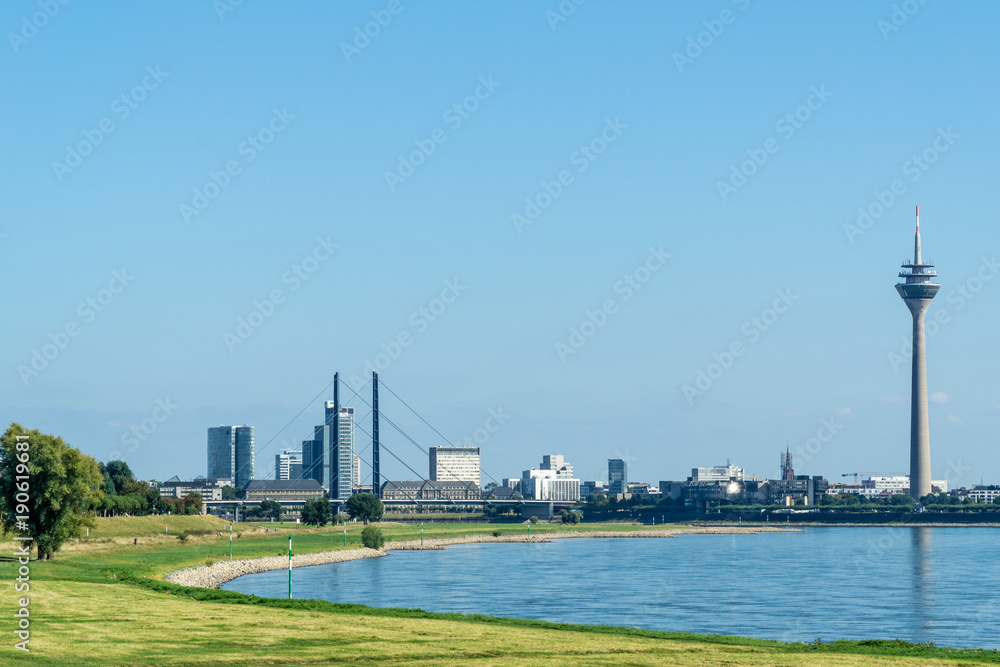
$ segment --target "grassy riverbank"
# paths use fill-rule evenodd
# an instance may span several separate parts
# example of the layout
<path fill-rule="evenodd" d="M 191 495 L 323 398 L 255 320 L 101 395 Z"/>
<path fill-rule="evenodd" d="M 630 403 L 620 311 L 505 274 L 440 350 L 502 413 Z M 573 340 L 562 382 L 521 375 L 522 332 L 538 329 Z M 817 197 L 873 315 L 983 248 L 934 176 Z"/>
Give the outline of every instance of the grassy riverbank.
<path fill-rule="evenodd" d="M 693 665 L 724 664 L 783 665 L 951 665 L 1000 662 L 1000 652 L 941 649 L 888 643 L 841 642 L 819 645 L 655 632 L 611 627 L 574 626 L 487 617 L 429 613 L 417 610 L 380 609 L 307 600 L 265 599 L 224 591 L 179 587 L 162 580 L 167 571 L 229 557 L 228 525 L 209 518 L 175 517 L 202 521 L 177 530 L 209 531 L 184 540 L 162 534 L 162 517 L 101 520 L 89 539 L 73 542 L 51 562 L 31 562 L 31 656 L 5 646 L 2 663 L 52 666 L 145 665 L 319 665 L 347 662 L 366 664 L 390 661 L 438 665 L 493 661 L 498 664 Z M 248 529 L 241 524 L 233 550 L 235 559 L 285 554 L 289 531 L 297 554 L 343 547 L 343 529 L 268 524 Z M 425 538 L 491 533 L 495 526 L 468 524 L 437 524 L 425 526 Z M 389 539 L 420 539 L 420 526 L 383 526 Z M 348 545 L 355 548 L 360 542 L 360 526 L 348 526 Z M 567 529 L 560 524 L 533 526 L 532 534 Z M 0 569 L 13 581 L 15 564 L 6 556 Z M 526 525 L 498 526 L 501 533 L 527 533 Z M 607 529 L 602 524 L 573 527 L 582 531 Z M 10 590 L 5 608 L 12 613 L 14 593 Z M 6 543 L 3 553 L 13 553 L 12 544 Z"/>

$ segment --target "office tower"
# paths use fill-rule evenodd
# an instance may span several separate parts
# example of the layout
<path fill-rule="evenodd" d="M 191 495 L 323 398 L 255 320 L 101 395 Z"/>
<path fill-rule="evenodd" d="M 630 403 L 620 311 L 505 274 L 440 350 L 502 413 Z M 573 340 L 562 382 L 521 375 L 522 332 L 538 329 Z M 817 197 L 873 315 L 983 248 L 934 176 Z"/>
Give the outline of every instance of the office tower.
<path fill-rule="evenodd" d="M 931 263 L 923 263 L 919 226 L 919 206 L 916 211 L 916 228 L 913 260 L 902 265 L 903 271 L 898 275 L 905 280 L 897 284 L 896 289 L 911 312 L 912 320 L 911 426 L 910 451 L 910 494 L 918 500 L 931 492 L 930 458 L 924 322 L 926 311 L 941 285 L 930 281 L 938 276 Z"/>
<path fill-rule="evenodd" d="M 235 427 L 235 458 L 236 468 L 233 479 L 236 488 L 246 488 L 255 476 L 255 427 L 244 425 Z"/>
<path fill-rule="evenodd" d="M 231 479 L 237 488 L 244 488 L 255 475 L 255 430 L 253 426 L 222 426 L 209 428 L 207 440 L 208 477 Z"/>
<path fill-rule="evenodd" d="M 352 480 L 353 487 L 356 488 L 361 486 L 361 460 L 359 455 L 355 453 L 353 457 Z"/>
<path fill-rule="evenodd" d="M 322 485 L 324 481 L 324 454 L 329 435 L 329 428 L 324 425 L 315 427 L 313 439 L 302 441 L 302 479 L 313 479 Z"/>
<path fill-rule="evenodd" d="M 275 480 L 293 480 L 302 479 L 302 473 L 303 463 L 301 451 L 285 450 L 275 456 Z"/>
<path fill-rule="evenodd" d="M 429 477 L 431 481 L 471 481 L 480 486 L 481 478 L 480 447 L 429 447 Z"/>
<path fill-rule="evenodd" d="M 313 440 L 303 441 L 303 479 L 316 479 L 325 488 L 332 499 L 345 499 L 352 496 L 355 476 L 354 437 L 354 407 L 337 407 L 337 400 L 325 402 L 325 424 L 316 426 Z"/>
<path fill-rule="evenodd" d="M 342 407 L 336 408 L 333 402 L 327 401 L 327 407 L 328 423 L 330 427 L 329 460 L 330 462 L 328 487 L 331 498 L 338 499 L 347 499 L 353 494 L 354 467 L 354 407 Z"/>
<path fill-rule="evenodd" d="M 235 433 L 233 427 L 228 426 L 208 427 L 207 436 L 207 478 L 232 479 L 235 468 Z"/>
<path fill-rule="evenodd" d="M 608 491 L 610 495 L 623 494 L 627 492 L 627 463 L 622 459 L 608 459 Z"/>

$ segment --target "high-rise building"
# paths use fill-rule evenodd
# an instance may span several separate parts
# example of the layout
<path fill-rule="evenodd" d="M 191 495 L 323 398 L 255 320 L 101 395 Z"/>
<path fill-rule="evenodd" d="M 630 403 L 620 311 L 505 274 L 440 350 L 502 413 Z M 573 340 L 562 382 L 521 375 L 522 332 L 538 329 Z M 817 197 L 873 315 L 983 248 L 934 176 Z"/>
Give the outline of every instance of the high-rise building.
<path fill-rule="evenodd" d="M 355 452 L 353 459 L 352 480 L 354 489 L 361 486 L 361 460 L 359 455 Z"/>
<path fill-rule="evenodd" d="M 313 439 L 302 441 L 302 479 L 313 479 L 322 485 L 325 481 L 324 472 L 324 454 L 329 442 L 329 427 L 325 425 L 315 426 Z"/>
<path fill-rule="evenodd" d="M 208 429 L 207 446 L 208 478 L 231 478 L 235 486 L 244 489 L 255 474 L 255 430 L 253 426 L 226 426 L 212 427 Z"/>
<path fill-rule="evenodd" d="M 284 450 L 282 453 L 275 455 L 275 480 L 293 480 L 302 479 L 303 468 L 302 451 Z"/>
<path fill-rule="evenodd" d="M 567 478 L 574 478 L 573 466 L 565 462 L 564 455 L 554 454 L 543 455 L 542 462 L 539 470 L 549 470 L 556 471 L 558 477 Z"/>
<path fill-rule="evenodd" d="M 237 488 L 246 488 L 256 475 L 255 464 L 255 427 L 243 425 L 235 428 L 236 470 L 234 474 L 234 483 Z"/>
<path fill-rule="evenodd" d="M 207 477 L 219 479 L 233 479 L 233 474 L 236 468 L 235 457 L 235 430 L 230 426 L 208 427 L 207 436 Z"/>
<path fill-rule="evenodd" d="M 354 407 L 337 407 L 337 398 L 325 402 L 325 423 L 315 427 L 313 440 L 303 441 L 303 479 L 315 479 L 325 488 L 332 499 L 346 499 L 352 495 L 355 477 L 354 434 Z"/>
<path fill-rule="evenodd" d="M 627 492 L 627 463 L 622 459 L 608 459 L 608 493 L 612 495 L 623 494 Z"/>
<path fill-rule="evenodd" d="M 479 447 L 429 447 L 429 478 L 433 481 L 470 481 L 480 486 L 481 477 L 480 452 Z"/>
<path fill-rule="evenodd" d="M 910 494 L 917 500 L 932 492 L 930 458 L 924 322 L 926 312 L 932 300 L 940 288 L 939 284 L 930 281 L 938 276 L 931 263 L 923 263 L 919 225 L 919 206 L 916 211 L 916 228 L 913 260 L 902 265 L 903 271 L 898 275 L 905 280 L 896 284 L 896 289 L 911 312 L 912 320 L 911 422 L 910 453 Z"/>
<path fill-rule="evenodd" d="M 353 493 L 355 460 L 354 451 L 354 408 L 340 406 L 335 425 L 337 436 L 330 444 L 330 454 L 329 459 L 331 463 L 329 490 L 331 497 L 335 499 L 348 499 Z M 333 409 L 332 402 L 327 401 L 327 412 Z"/>

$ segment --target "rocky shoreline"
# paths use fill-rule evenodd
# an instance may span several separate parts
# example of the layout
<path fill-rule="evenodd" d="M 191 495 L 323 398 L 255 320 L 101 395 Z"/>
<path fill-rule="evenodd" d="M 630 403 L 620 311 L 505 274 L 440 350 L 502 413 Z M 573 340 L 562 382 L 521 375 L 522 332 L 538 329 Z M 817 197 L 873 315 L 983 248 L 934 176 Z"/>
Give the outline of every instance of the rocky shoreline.
<path fill-rule="evenodd" d="M 669 529 L 645 531 L 612 530 L 592 531 L 554 532 L 537 535 L 508 534 L 496 536 L 486 534 L 424 539 L 422 545 L 420 540 L 388 541 L 382 550 L 365 548 L 343 549 L 296 555 L 291 558 L 293 568 L 385 556 L 389 550 L 440 550 L 450 545 L 474 543 L 536 543 L 569 538 L 668 538 L 680 535 L 715 534 L 753 534 L 765 532 L 797 532 L 796 529 L 758 526 L 751 527 L 717 526 L 700 526 L 682 530 Z M 166 575 L 166 580 L 179 585 L 206 588 L 218 588 L 221 584 L 247 574 L 286 569 L 288 565 L 288 556 L 271 556 L 262 558 L 215 562 L 211 565 L 202 565 L 172 572 Z"/>

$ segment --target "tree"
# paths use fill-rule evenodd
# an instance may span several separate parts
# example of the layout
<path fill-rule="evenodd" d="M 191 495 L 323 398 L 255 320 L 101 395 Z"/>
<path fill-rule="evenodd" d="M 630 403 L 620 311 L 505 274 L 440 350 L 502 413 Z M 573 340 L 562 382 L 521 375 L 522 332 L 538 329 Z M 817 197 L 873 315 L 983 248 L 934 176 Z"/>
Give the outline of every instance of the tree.
<path fill-rule="evenodd" d="M 108 471 L 103 463 L 99 463 L 98 466 L 101 474 L 104 480 L 102 488 L 105 496 L 109 496 L 118 495 L 113 481 Z"/>
<path fill-rule="evenodd" d="M 371 493 L 360 493 L 352 496 L 346 501 L 346 508 L 349 515 L 353 518 L 357 519 L 361 518 L 366 526 L 371 521 L 380 521 L 384 512 L 384 506 L 382 502 L 378 497 Z"/>
<path fill-rule="evenodd" d="M 114 460 L 108 462 L 104 467 L 115 487 L 116 491 L 119 495 L 127 495 L 123 492 L 123 488 L 126 483 L 135 479 L 134 475 L 125 461 L 119 460 Z"/>
<path fill-rule="evenodd" d="M 185 514 L 199 514 L 203 505 L 203 497 L 198 493 L 191 492 L 186 494 L 182 500 L 182 506 Z"/>
<path fill-rule="evenodd" d="M 236 489 L 232 486 L 228 485 L 222 487 L 222 500 L 237 500 L 237 494 Z"/>
<path fill-rule="evenodd" d="M 382 549 L 385 543 L 385 539 L 380 529 L 374 526 L 370 525 L 364 528 L 361 535 L 364 546 L 373 549 Z"/>
<path fill-rule="evenodd" d="M 579 523 L 580 519 L 580 513 L 576 511 L 571 511 L 564 509 L 560 513 L 562 523 L 567 524 L 575 524 Z"/>
<path fill-rule="evenodd" d="M 273 518 L 274 521 L 281 521 L 283 508 L 282 508 L 281 504 L 276 501 L 267 499 L 260 502 L 261 515 L 267 518 Z"/>
<path fill-rule="evenodd" d="M 4 534 L 16 531 L 32 536 L 39 559 L 50 559 L 66 540 L 80 535 L 84 526 L 94 525 L 91 512 L 101 504 L 104 481 L 96 460 L 67 445 L 61 437 L 43 434 L 36 430 L 29 431 L 17 423 L 12 423 L 0 440 L 0 504 Z M 24 516 L 22 527 L 18 525 L 18 516 Z M 16 436 L 28 436 L 19 441 Z"/>
<path fill-rule="evenodd" d="M 324 499 L 305 500 L 300 516 L 302 522 L 309 525 L 316 525 L 322 527 L 331 520 L 332 514 L 329 501 Z"/>

